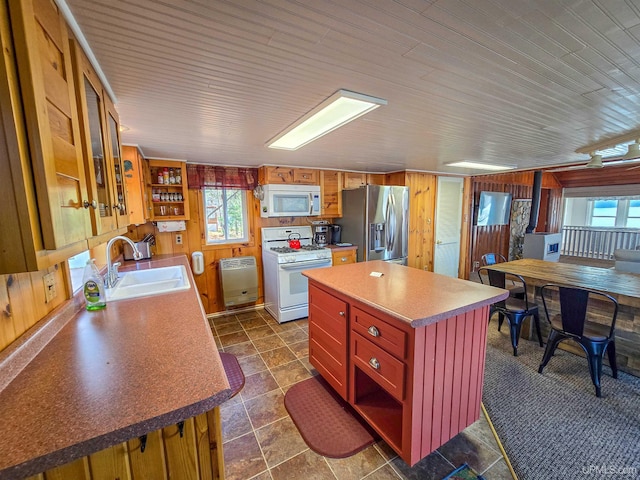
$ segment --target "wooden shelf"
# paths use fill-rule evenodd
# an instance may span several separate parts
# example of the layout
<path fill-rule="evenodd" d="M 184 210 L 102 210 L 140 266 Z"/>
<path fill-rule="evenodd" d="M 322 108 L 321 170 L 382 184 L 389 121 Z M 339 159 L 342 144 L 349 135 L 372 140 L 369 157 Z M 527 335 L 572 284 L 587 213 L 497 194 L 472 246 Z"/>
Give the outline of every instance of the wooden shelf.
<path fill-rule="evenodd" d="M 395 399 L 372 379 L 357 367 L 355 367 L 355 401 L 353 405 L 356 410 L 374 427 L 393 448 L 402 451 L 403 404 Z"/>

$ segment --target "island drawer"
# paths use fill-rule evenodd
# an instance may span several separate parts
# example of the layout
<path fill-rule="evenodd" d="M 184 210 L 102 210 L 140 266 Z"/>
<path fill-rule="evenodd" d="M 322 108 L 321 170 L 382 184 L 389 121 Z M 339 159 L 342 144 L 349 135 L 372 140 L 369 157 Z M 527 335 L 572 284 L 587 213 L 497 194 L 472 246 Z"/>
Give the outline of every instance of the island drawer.
<path fill-rule="evenodd" d="M 310 284 L 309 289 L 309 304 L 314 305 L 328 314 L 333 318 L 340 319 L 340 323 L 346 325 L 347 303 L 324 291 Z"/>
<path fill-rule="evenodd" d="M 375 344 L 383 348 L 388 352 L 401 360 L 405 360 L 407 355 L 407 333 L 372 315 L 363 311 L 356 307 L 352 307 L 351 312 L 351 329 L 369 340 Z"/>
<path fill-rule="evenodd" d="M 365 373 L 391 395 L 399 401 L 403 402 L 404 394 L 405 364 L 386 352 L 381 348 L 357 333 L 354 333 L 351 338 L 351 357 L 355 366 Z"/>

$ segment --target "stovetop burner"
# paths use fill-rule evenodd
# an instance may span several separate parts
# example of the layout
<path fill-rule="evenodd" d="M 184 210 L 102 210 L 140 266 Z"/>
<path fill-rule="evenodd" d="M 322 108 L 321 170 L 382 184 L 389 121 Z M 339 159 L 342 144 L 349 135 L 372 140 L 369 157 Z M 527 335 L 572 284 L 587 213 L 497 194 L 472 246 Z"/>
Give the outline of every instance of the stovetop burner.
<path fill-rule="evenodd" d="M 323 250 L 326 248 L 313 245 L 302 245 L 300 249 L 294 249 L 290 247 L 285 246 L 281 247 L 272 247 L 271 250 L 277 253 L 294 253 L 304 251 L 314 251 Z"/>

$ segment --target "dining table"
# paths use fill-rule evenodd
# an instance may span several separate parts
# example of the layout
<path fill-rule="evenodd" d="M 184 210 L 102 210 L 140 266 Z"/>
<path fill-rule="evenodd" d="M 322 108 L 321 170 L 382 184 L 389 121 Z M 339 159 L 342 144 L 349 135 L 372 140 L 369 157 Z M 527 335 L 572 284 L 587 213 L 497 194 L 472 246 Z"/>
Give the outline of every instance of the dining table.
<path fill-rule="evenodd" d="M 533 259 L 521 259 L 492 265 L 486 268 L 510 274 L 520 275 L 525 281 L 529 300 L 537 303 L 541 311 L 541 318 L 545 318 L 539 287 L 549 283 L 572 287 L 588 288 L 610 295 L 617 300 L 619 307 L 616 325 L 616 358 L 619 369 L 635 376 L 640 376 L 640 274 L 622 272 L 615 269 Z M 523 337 L 532 339 L 533 332 L 529 322 L 523 326 Z M 542 319 L 543 341 L 545 341 L 549 330 L 547 322 Z M 581 354 L 579 347 L 570 347 L 566 350 Z M 556 306 L 550 305 L 551 315 L 557 313 Z"/>

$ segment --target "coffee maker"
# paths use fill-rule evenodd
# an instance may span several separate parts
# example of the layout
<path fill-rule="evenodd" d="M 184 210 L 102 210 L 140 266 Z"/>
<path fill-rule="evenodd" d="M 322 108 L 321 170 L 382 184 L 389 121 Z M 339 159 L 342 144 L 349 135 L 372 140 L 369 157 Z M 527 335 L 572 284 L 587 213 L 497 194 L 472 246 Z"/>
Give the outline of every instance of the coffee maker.
<path fill-rule="evenodd" d="M 320 247 L 324 247 L 328 245 L 330 237 L 329 226 L 327 225 L 314 225 L 314 243 Z"/>
<path fill-rule="evenodd" d="M 336 224 L 332 224 L 334 225 L 330 225 L 331 237 L 331 241 L 330 243 L 335 245 L 336 244 L 341 243 L 341 226 Z"/>

